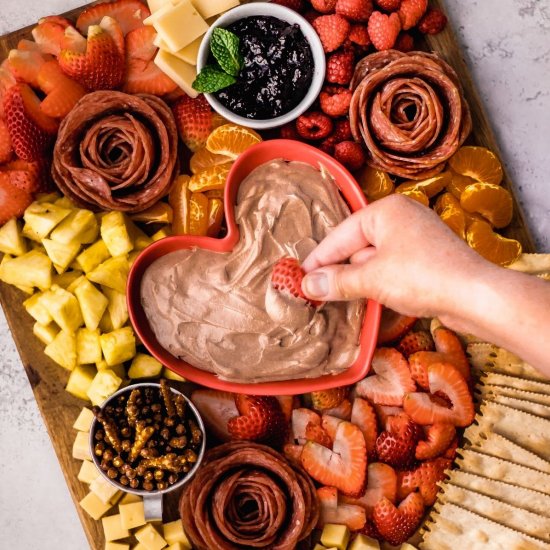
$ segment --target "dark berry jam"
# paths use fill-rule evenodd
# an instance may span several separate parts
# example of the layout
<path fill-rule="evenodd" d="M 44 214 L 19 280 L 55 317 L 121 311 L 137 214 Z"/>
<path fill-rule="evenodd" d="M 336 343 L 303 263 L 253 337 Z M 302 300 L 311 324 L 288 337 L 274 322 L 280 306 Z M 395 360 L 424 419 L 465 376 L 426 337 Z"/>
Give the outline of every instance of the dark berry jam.
<path fill-rule="evenodd" d="M 227 108 L 239 116 L 257 120 L 274 118 L 286 114 L 298 105 L 307 93 L 312 80 L 314 64 L 311 48 L 298 25 L 292 25 L 274 17 L 266 16 L 252 16 L 239 20 L 226 28 L 240 38 L 240 50 L 244 60 L 244 66 L 239 75 L 236 83 L 216 93 L 218 100 Z"/>

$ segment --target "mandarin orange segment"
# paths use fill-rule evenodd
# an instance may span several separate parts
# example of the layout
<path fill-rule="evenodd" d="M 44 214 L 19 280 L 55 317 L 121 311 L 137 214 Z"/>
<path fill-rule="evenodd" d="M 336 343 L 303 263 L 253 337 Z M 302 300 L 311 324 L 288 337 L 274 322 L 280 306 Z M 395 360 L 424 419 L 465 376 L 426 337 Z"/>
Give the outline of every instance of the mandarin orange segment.
<path fill-rule="evenodd" d="M 171 206 L 164 202 L 158 202 L 147 209 L 138 213 L 132 215 L 131 218 L 134 221 L 149 223 L 171 223 L 173 219 L 173 211 Z"/>
<path fill-rule="evenodd" d="M 224 190 L 210 190 L 205 192 L 205 195 L 210 199 L 215 198 L 222 199 L 223 201 L 224 195 Z"/>
<path fill-rule="evenodd" d="M 461 196 L 460 203 L 463 209 L 472 214 L 476 213 L 480 214 L 490 222 L 495 228 L 502 228 L 506 226 L 511 222 L 513 214 L 513 200 L 509 191 L 497 185 L 486 183 L 476 183 L 466 187 Z"/>
<path fill-rule="evenodd" d="M 449 160 L 449 166 L 455 172 L 464 176 L 470 177 L 477 181 L 498 185 L 502 182 L 503 176 L 503 171 L 501 163 L 495 154 L 486 148 L 475 146 L 466 146 L 459 149 Z"/>
<path fill-rule="evenodd" d="M 221 164 L 223 165 L 214 166 L 191 176 L 189 183 L 189 188 L 191 192 L 203 192 L 213 190 L 224 190 L 226 178 L 231 167 L 227 164 Z"/>
<path fill-rule="evenodd" d="M 170 191 L 169 198 L 169 203 L 173 210 L 172 230 L 174 235 L 180 235 L 189 234 L 189 204 L 191 196 L 188 186 L 191 177 L 187 175 L 180 175 L 175 180 Z"/>
<path fill-rule="evenodd" d="M 362 170 L 358 177 L 358 182 L 369 202 L 373 202 L 393 193 L 394 189 L 394 183 L 388 174 L 383 171 L 375 169 L 369 166 L 365 166 Z"/>
<path fill-rule="evenodd" d="M 468 224 L 467 217 L 463 209 L 459 206 L 449 205 L 439 214 L 443 222 L 458 236 L 462 239 L 465 239 L 466 235 L 466 229 Z"/>
<path fill-rule="evenodd" d="M 217 237 L 220 231 L 223 220 L 224 214 L 224 210 L 223 201 L 218 198 L 213 198 L 208 200 L 208 224 L 207 235 L 211 237 Z"/>
<path fill-rule="evenodd" d="M 461 208 L 459 200 L 450 193 L 446 192 L 439 196 L 435 202 L 434 209 L 439 216 L 447 207 L 452 206 L 457 208 Z"/>
<path fill-rule="evenodd" d="M 210 152 L 205 146 L 193 154 L 190 160 L 190 169 L 193 174 L 197 174 L 206 169 L 227 163 L 232 162 L 232 159 L 224 155 L 220 155 Z"/>
<path fill-rule="evenodd" d="M 518 259 L 522 252 L 522 246 L 517 240 L 505 238 L 494 232 L 490 225 L 486 221 L 475 220 L 469 226 L 467 230 L 466 237 L 467 243 L 482 256 L 493 263 L 503 266 L 508 265 Z"/>
<path fill-rule="evenodd" d="M 232 159 L 236 159 L 239 155 L 253 145 L 262 141 L 261 136 L 253 130 L 234 124 L 225 124 L 215 129 L 208 137 L 206 143 L 206 148 L 212 153 L 220 155 L 224 155 Z"/>
<path fill-rule="evenodd" d="M 412 189 L 406 190 L 400 192 L 401 194 L 410 198 L 429 208 L 429 198 L 422 190 L 417 188 Z"/>
<path fill-rule="evenodd" d="M 207 235 L 209 219 L 208 208 L 208 197 L 202 193 L 197 192 L 191 194 L 189 205 L 189 234 L 203 236 Z"/>
<path fill-rule="evenodd" d="M 428 198 L 432 198 L 441 192 L 448 185 L 451 180 L 451 176 L 450 172 L 445 172 L 443 173 L 422 181 L 410 181 L 402 183 L 397 187 L 396 192 L 400 193 L 414 189 L 418 189 L 428 196 Z"/>
<path fill-rule="evenodd" d="M 477 182 L 473 178 L 456 173 L 451 170 L 449 173 L 451 174 L 451 178 L 447 186 L 447 190 L 455 197 L 460 200 L 461 195 L 467 186 Z"/>

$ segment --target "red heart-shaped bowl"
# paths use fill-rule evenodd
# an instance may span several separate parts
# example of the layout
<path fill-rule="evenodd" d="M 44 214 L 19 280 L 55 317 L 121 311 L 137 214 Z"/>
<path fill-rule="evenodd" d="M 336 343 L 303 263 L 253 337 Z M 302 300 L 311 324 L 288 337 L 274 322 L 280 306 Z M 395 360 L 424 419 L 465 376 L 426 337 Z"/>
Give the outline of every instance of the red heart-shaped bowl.
<path fill-rule="evenodd" d="M 137 335 L 151 354 L 169 369 L 191 381 L 210 388 L 240 393 L 260 395 L 292 395 L 352 384 L 365 377 L 369 370 L 376 344 L 381 312 L 381 305 L 371 300 L 367 302 L 360 340 L 360 351 L 356 360 L 347 370 L 335 375 L 326 375 L 316 378 L 307 378 L 261 383 L 236 383 L 222 380 L 214 374 L 191 365 L 173 355 L 159 344 L 149 324 L 141 303 L 141 280 L 147 268 L 157 259 L 176 250 L 198 247 L 218 252 L 230 252 L 239 240 L 239 229 L 235 222 L 233 207 L 239 186 L 252 170 L 265 163 L 280 158 L 290 161 L 301 161 L 317 167 L 321 164 L 327 168 L 351 210 L 356 211 L 367 205 L 364 194 L 351 174 L 333 158 L 312 146 L 292 140 L 269 140 L 253 146 L 237 158 L 228 175 L 224 195 L 226 210 L 227 235 L 221 239 L 197 236 L 174 236 L 165 238 L 150 245 L 136 258 L 130 271 L 127 287 L 127 299 L 130 318 Z"/>

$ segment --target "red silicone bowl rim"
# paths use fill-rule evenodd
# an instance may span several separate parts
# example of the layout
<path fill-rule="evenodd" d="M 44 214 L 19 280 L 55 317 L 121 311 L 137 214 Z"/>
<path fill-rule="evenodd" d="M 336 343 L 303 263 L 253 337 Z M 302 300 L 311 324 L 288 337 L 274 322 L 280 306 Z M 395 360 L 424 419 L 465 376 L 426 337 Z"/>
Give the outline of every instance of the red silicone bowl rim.
<path fill-rule="evenodd" d="M 218 252 L 231 251 L 239 238 L 239 232 L 234 217 L 234 208 L 226 208 L 227 235 L 222 239 L 194 236 L 174 236 L 165 238 L 150 245 L 135 259 L 129 274 L 127 286 L 127 298 L 130 320 L 137 335 L 149 352 L 166 367 L 190 381 L 214 389 L 256 395 L 292 395 L 353 384 L 367 375 L 376 345 L 381 313 L 381 304 L 368 299 L 360 337 L 360 352 L 354 363 L 347 369 L 339 374 L 272 382 L 252 383 L 240 383 L 221 380 L 214 374 L 190 365 L 174 356 L 160 345 L 150 327 L 141 304 L 140 293 L 141 280 L 147 267 L 158 258 L 176 250 L 197 246 Z M 352 175 L 337 161 L 322 151 L 304 143 L 291 140 L 270 140 L 255 145 L 240 155 L 233 165 L 227 177 L 224 199 L 226 205 L 233 205 L 240 182 L 256 167 L 268 161 L 280 158 L 291 161 L 301 161 L 316 166 L 323 165 L 330 172 L 351 210 L 355 211 L 367 205 L 366 198 Z"/>

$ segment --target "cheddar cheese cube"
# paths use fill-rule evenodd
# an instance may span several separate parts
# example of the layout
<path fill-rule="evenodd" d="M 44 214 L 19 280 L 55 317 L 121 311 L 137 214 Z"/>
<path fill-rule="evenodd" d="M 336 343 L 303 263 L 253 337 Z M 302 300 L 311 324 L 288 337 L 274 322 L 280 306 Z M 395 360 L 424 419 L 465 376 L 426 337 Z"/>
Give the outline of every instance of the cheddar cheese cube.
<path fill-rule="evenodd" d="M 164 50 L 159 50 L 154 59 L 154 63 L 182 89 L 189 97 L 196 98 L 199 94 L 192 86 L 197 75 L 197 71 L 195 66 L 180 59 L 169 52 Z M 151 237 L 155 241 L 155 235 L 159 234 L 163 229 Z M 163 235 L 163 237 L 168 235 Z"/>
<path fill-rule="evenodd" d="M 185 532 L 184 533 L 183 525 L 181 520 L 176 520 L 171 522 L 163 524 L 163 532 L 164 538 L 169 545 L 173 545 L 178 543 L 186 550 L 191 550 L 192 546 Z"/>
<path fill-rule="evenodd" d="M 84 483 L 89 484 L 93 482 L 97 478 L 101 475 L 98 470 L 94 463 L 86 460 L 85 459 L 82 463 L 78 476 L 77 475 L 78 479 Z"/>
<path fill-rule="evenodd" d="M 143 527 L 138 530 L 135 534 L 136 539 L 148 550 L 160 550 L 167 545 L 165 540 L 158 532 L 150 522 Z"/>
<path fill-rule="evenodd" d="M 108 512 L 111 507 L 110 503 L 103 503 L 94 493 L 90 492 L 79 503 L 82 508 L 95 520 L 99 520 L 104 514 Z"/>
<path fill-rule="evenodd" d="M 119 505 L 119 512 L 121 516 L 122 525 L 127 529 L 133 529 L 146 524 L 143 501 Z"/>
<path fill-rule="evenodd" d="M 106 541 L 112 541 L 124 538 L 130 536 L 130 532 L 122 526 L 120 513 L 115 515 L 102 518 L 102 523 Z"/>
<path fill-rule="evenodd" d="M 193 5 L 204 19 L 208 19 L 212 17 L 220 14 L 230 9 L 239 5 L 239 0 L 192 0 Z"/>

